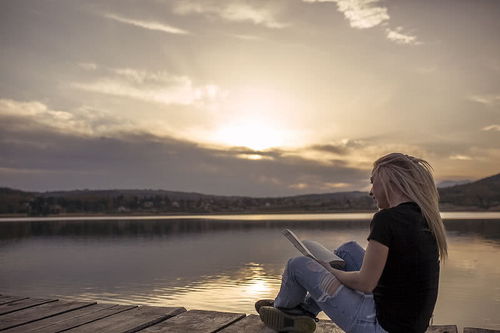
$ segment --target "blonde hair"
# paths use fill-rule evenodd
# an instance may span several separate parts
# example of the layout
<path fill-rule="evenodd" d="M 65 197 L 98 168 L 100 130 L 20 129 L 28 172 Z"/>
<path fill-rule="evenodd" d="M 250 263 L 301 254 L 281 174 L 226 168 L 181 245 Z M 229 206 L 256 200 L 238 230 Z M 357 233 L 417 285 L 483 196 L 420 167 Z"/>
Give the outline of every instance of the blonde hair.
<path fill-rule="evenodd" d="M 398 191 L 419 206 L 423 215 L 427 221 L 428 225 L 436 240 L 441 260 L 444 261 L 447 256 L 447 246 L 445 230 L 439 211 L 439 195 L 432 174 L 432 167 L 428 162 L 422 159 L 399 153 L 390 153 L 380 158 L 374 162 L 373 175 L 377 174 L 382 180 L 382 184 L 387 197 L 388 190 L 394 191 Z"/>

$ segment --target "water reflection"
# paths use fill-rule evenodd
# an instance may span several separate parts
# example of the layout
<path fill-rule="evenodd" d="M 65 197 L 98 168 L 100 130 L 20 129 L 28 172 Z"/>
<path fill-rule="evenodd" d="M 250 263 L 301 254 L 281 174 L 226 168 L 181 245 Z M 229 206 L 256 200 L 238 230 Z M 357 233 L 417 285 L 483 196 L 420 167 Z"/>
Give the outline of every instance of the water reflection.
<path fill-rule="evenodd" d="M 0 223 L 0 240 L 8 240 L 38 237 L 50 237 L 59 236 L 85 238 L 146 237 L 168 237 L 173 235 L 177 236 L 185 234 L 191 234 L 233 230 L 237 231 L 241 230 L 274 229 L 293 228 L 299 230 L 312 228 L 317 229 L 360 228 L 367 228 L 369 219 L 331 221 L 317 220 L 272 221 L 264 220 L 247 221 L 231 220 L 150 220 L 142 221 L 132 220 L 86 220 L 64 221 L 25 221 L 19 222 L 9 221 Z"/>
<path fill-rule="evenodd" d="M 325 220 L 291 221 L 281 220 L 269 221 L 265 220 L 245 221 L 219 220 L 136 220 L 86 221 L 0 222 L 0 293 L 27 296 L 72 298 L 105 302 L 170 306 L 184 306 L 190 309 L 200 309 L 254 313 L 253 304 L 256 299 L 273 297 L 278 292 L 283 266 L 288 258 L 297 255 L 296 251 L 280 233 L 283 228 L 292 228 L 301 238 L 318 240 L 332 249 L 347 240 L 355 240 L 365 246 L 369 223 L 367 219 L 329 221 Z M 500 281 L 500 220 L 447 220 L 450 258 L 443 267 L 438 303 L 433 323 L 499 328 L 500 292 L 497 281 Z"/>

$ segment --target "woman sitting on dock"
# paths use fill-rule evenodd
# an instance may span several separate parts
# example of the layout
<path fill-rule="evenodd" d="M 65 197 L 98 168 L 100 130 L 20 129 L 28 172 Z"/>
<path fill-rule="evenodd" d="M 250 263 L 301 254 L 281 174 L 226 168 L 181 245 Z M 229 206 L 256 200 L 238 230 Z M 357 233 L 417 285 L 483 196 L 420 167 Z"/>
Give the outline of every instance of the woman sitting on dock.
<path fill-rule="evenodd" d="M 379 211 L 375 213 L 370 224 L 370 232 L 367 238 L 368 244 L 365 250 L 355 242 L 348 242 L 336 249 L 335 253 L 345 261 L 345 270 L 334 269 L 327 263 L 320 263 L 308 257 L 297 257 L 289 260 L 284 272 L 280 290 L 275 300 L 260 300 L 255 305 L 265 325 L 278 331 L 299 332 L 314 332 L 316 315 L 322 310 L 345 332 L 365 333 L 372 332 L 425 332 L 434 309 L 438 292 L 440 257 L 443 261 L 447 255 L 447 246 L 444 227 L 438 210 L 438 194 L 429 163 L 422 159 L 399 153 L 392 153 L 375 160 L 370 180 L 372 184 L 370 195 L 376 200 Z"/>

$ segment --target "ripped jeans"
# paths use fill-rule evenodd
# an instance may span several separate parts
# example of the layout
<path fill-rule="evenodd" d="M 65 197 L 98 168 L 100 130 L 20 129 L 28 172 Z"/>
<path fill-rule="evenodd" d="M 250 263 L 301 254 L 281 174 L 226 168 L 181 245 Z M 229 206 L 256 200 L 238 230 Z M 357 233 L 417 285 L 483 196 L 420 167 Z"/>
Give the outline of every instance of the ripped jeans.
<path fill-rule="evenodd" d="M 300 304 L 306 310 L 316 315 L 323 310 L 330 319 L 346 332 L 351 333 L 382 333 L 386 332 L 377 321 L 375 305 L 373 295 L 360 292 L 341 285 L 337 289 L 332 295 L 327 291 L 337 279 L 321 265 L 309 257 L 301 256 L 289 260 L 283 274 L 281 287 L 274 303 L 275 307 L 292 308 Z M 345 260 L 345 271 L 355 271 L 360 270 L 363 260 L 365 251 L 358 243 L 351 241 L 342 245 L 333 252 Z"/>

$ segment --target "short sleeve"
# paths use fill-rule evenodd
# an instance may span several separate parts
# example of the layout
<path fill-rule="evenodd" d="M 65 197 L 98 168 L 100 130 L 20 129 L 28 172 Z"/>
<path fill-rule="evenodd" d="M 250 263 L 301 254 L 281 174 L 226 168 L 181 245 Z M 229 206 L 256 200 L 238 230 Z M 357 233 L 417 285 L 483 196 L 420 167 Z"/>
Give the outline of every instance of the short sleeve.
<path fill-rule="evenodd" d="M 390 248 L 392 241 L 391 220 L 392 220 L 390 215 L 383 211 L 379 211 L 381 212 L 376 213 L 373 218 L 370 224 L 370 233 L 367 240 L 374 240 Z"/>

